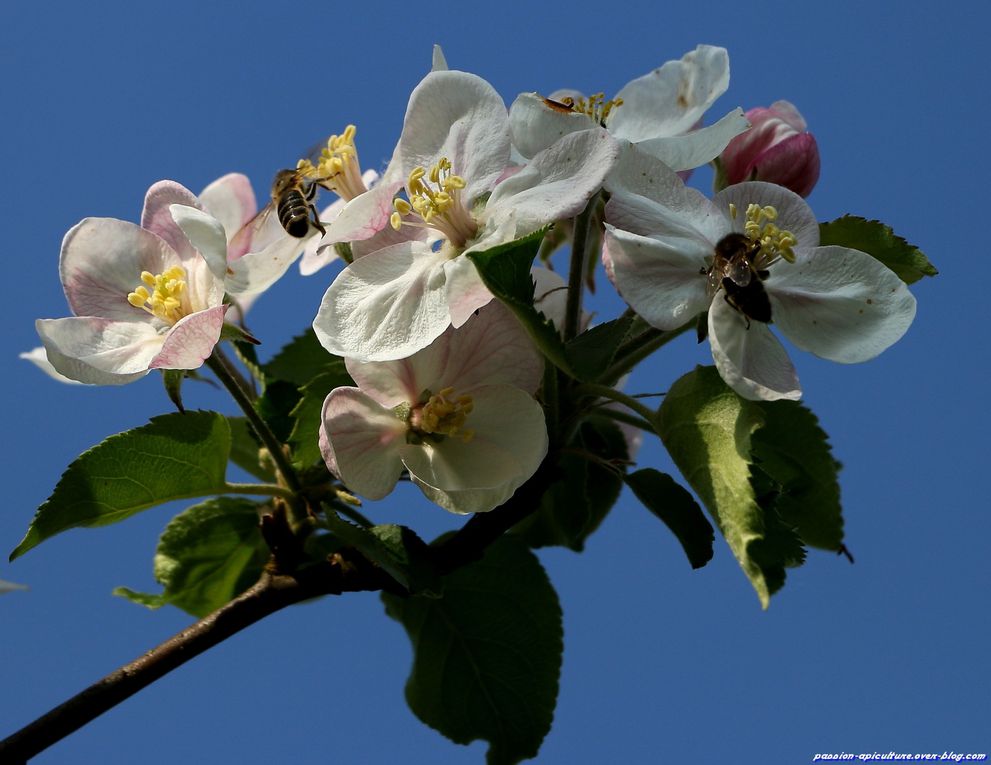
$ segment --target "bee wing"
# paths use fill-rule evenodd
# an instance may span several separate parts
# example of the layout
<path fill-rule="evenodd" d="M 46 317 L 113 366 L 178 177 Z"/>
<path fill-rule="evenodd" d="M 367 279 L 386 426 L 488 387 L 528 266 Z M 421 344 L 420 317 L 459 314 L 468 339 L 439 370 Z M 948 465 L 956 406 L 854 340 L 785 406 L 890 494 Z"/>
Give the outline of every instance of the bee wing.
<path fill-rule="evenodd" d="M 748 261 L 741 258 L 728 263 L 725 272 L 725 276 L 729 277 L 735 284 L 741 287 L 745 287 L 750 283 L 752 276 L 752 271 Z"/>
<path fill-rule="evenodd" d="M 274 199 L 266 205 L 251 219 L 240 228 L 230 240 L 228 250 L 235 258 L 251 250 L 252 242 L 256 234 L 262 230 L 276 207 Z"/>

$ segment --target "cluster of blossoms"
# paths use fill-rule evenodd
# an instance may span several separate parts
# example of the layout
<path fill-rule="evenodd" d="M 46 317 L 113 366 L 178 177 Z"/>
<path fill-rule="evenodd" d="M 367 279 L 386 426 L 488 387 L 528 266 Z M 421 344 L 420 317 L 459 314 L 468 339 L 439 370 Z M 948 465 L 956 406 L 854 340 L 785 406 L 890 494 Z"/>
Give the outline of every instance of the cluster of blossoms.
<path fill-rule="evenodd" d="M 515 316 L 495 301 L 469 255 L 510 243 L 581 214 L 593 199 L 604 198 L 602 259 L 610 280 L 634 313 L 665 332 L 700 323 L 720 375 L 741 397 L 767 400 L 800 398 L 798 379 L 787 354 L 770 329 L 772 323 L 798 347 L 844 364 L 871 359 L 901 337 L 914 318 L 915 300 L 895 273 L 865 253 L 839 246 L 819 247 L 819 225 L 804 200 L 819 176 L 818 149 L 796 109 L 785 101 L 747 113 L 738 108 L 703 128 L 703 114 L 729 85 L 727 51 L 703 45 L 628 84 L 612 99 L 570 91 L 520 95 L 509 108 L 489 83 L 477 76 L 436 66 L 413 91 L 392 160 L 381 176 L 359 166 L 353 125 L 331 138 L 321 154 L 290 173 L 304 206 L 316 185 L 337 193 L 336 203 L 314 215 L 305 237 L 290 236 L 276 215 L 256 215 L 256 201 L 244 176 L 226 175 L 197 196 L 172 181 L 159 182 L 147 194 L 140 224 L 88 218 L 69 231 L 63 243 L 59 270 L 73 316 L 36 323 L 54 371 L 84 384 L 125 384 L 155 369 L 193 370 L 209 358 L 228 323 L 302 256 L 300 271 L 312 275 L 344 254 L 347 263 L 328 287 L 312 325 L 325 350 L 344 358 L 355 386 L 332 390 L 323 407 L 319 444 L 327 466 L 352 491 L 372 499 L 389 493 L 404 470 L 429 498 L 454 513 L 482 512 L 500 505 L 538 468 L 549 447 L 539 392 L 545 361 Z M 715 161 L 724 187 L 711 199 L 684 184 L 688 172 Z"/>

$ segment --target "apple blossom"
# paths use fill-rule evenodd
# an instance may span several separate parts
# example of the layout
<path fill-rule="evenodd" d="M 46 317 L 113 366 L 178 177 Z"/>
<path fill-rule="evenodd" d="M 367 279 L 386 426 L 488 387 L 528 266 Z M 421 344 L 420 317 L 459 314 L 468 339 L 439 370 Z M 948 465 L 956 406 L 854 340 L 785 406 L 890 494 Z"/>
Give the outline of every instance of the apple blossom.
<path fill-rule="evenodd" d="M 321 451 L 329 468 L 351 490 L 370 499 L 378 499 L 391 492 L 404 468 L 428 498 L 453 513 L 487 512 L 505 501 L 536 471 L 547 452 L 548 440 L 542 407 L 531 396 L 540 383 L 543 361 L 516 319 L 500 303 L 492 303 L 461 329 L 450 328 L 424 349 L 401 361 L 367 362 L 346 359 L 347 370 L 359 387 L 338 387 L 325 399 L 320 434 Z"/>
<path fill-rule="evenodd" d="M 428 345 L 450 326 L 459 327 L 493 298 L 466 253 L 489 249 L 535 231 L 552 221 L 573 216 L 584 208 L 615 162 L 619 148 L 602 129 L 571 134 L 536 156 L 519 172 L 510 160 L 509 118 L 504 103 L 490 84 L 475 75 L 456 71 L 430 72 L 412 93 L 396 155 L 406 182 L 407 200 L 396 200 L 391 218 L 392 226 L 433 235 L 434 241 L 409 240 L 364 256 L 344 269 L 325 294 L 313 327 L 323 346 L 337 355 L 369 361 L 401 359 Z M 371 229 L 380 224 L 384 210 L 378 205 L 375 218 L 364 222 Z M 341 215 L 363 202 L 360 196 Z"/>
<path fill-rule="evenodd" d="M 750 130 L 734 138 L 726 147 L 720 157 L 726 184 L 730 185 L 749 180 L 765 181 L 783 186 L 804 197 L 810 194 L 819 177 L 820 165 L 819 151 L 814 136 L 809 133 L 804 119 L 791 103 L 781 100 L 766 108 L 760 107 L 748 110 L 745 117 L 753 124 Z"/>
<path fill-rule="evenodd" d="M 532 157 L 567 134 L 603 126 L 616 138 L 629 141 L 675 170 L 682 171 L 701 166 L 716 157 L 733 137 L 745 131 L 749 125 L 740 108 L 734 109 L 713 125 L 696 130 L 705 112 L 726 89 L 730 80 L 727 50 L 716 46 L 700 45 L 677 61 L 671 61 L 624 86 L 615 98 L 607 100 L 602 92 L 588 97 L 571 90 L 556 91 L 547 99 L 535 93 L 520 94 L 510 109 L 513 144 L 523 157 Z"/>
<path fill-rule="evenodd" d="M 612 197 L 606 207 L 606 246 L 619 293 L 651 325 L 667 331 L 680 327 L 699 314 L 708 310 L 708 335 L 715 364 L 724 380 L 742 396 L 752 399 L 798 399 L 801 393 L 797 377 L 785 350 L 769 329 L 771 321 L 797 346 L 826 359 L 847 363 L 867 361 L 902 337 L 915 316 L 916 301 L 903 282 L 889 269 L 866 253 L 838 246 L 819 247 L 819 227 L 810 209 L 799 195 L 779 186 L 756 182 L 741 183 L 719 192 L 712 201 L 685 185 L 670 169 L 632 149 L 625 154 L 608 185 Z M 766 299 L 767 320 L 753 305 Z M 734 253 L 731 264 L 725 257 Z"/>
<path fill-rule="evenodd" d="M 55 371 L 69 378 L 89 384 L 122 384 L 138 379 L 153 369 L 194 369 L 200 367 L 218 341 L 227 308 L 223 303 L 226 248 L 202 253 L 193 247 L 172 218 L 170 208 L 196 201 L 191 192 L 172 181 L 162 181 L 152 186 L 146 196 L 141 225 L 109 218 L 87 218 L 72 228 L 64 237 L 60 258 L 60 276 L 73 317 L 37 320 L 36 327 Z"/>

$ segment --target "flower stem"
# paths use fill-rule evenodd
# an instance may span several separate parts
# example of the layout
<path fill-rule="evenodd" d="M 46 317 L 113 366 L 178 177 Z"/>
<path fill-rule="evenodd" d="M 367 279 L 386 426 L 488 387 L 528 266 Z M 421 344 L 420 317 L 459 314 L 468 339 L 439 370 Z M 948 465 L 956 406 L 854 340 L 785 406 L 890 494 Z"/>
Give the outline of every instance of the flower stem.
<path fill-rule="evenodd" d="M 273 484 L 243 483 L 235 483 L 227 482 L 225 486 L 225 493 L 264 496 L 279 496 L 292 501 L 295 497 L 292 491 L 281 486 Z"/>
<path fill-rule="evenodd" d="M 270 453 L 273 460 L 285 483 L 292 493 L 300 494 L 302 486 L 300 480 L 279 441 L 255 408 L 248 394 L 241 386 L 229 368 L 230 362 L 215 349 L 214 353 L 207 359 L 206 364 L 228 390 L 246 416 L 256 433 Z"/>
<path fill-rule="evenodd" d="M 642 404 L 634 398 L 608 386 L 588 383 L 577 386 L 575 392 L 580 395 L 585 394 L 607 399 L 619 403 L 640 415 L 648 423 L 652 422 L 655 416 L 655 412 Z"/>
<path fill-rule="evenodd" d="M 599 407 L 595 411 L 595 415 L 629 425 L 643 431 L 654 432 L 654 428 L 652 424 L 646 420 L 636 415 L 620 410 L 612 408 Z"/>
<path fill-rule="evenodd" d="M 564 330 L 564 338 L 566 342 L 577 336 L 580 323 L 586 264 L 590 227 L 595 210 L 598 195 L 594 195 L 589 201 L 585 208 L 575 219 L 569 275 Z"/>

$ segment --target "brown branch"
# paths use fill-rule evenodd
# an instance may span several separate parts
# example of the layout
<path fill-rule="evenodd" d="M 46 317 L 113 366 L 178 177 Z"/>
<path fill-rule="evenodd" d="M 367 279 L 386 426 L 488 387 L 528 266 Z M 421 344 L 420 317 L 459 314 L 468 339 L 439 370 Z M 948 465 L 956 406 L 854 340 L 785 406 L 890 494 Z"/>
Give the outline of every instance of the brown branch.
<path fill-rule="evenodd" d="M 146 653 L 134 661 L 116 670 L 6 739 L 0 742 L 0 762 L 10 765 L 23 763 L 186 662 L 254 623 L 288 606 L 317 596 L 352 591 L 392 589 L 396 585 L 385 573 L 362 558 L 350 560 L 338 555 L 334 559 L 302 569 L 293 576 L 265 573 L 256 584 L 226 605 Z"/>

